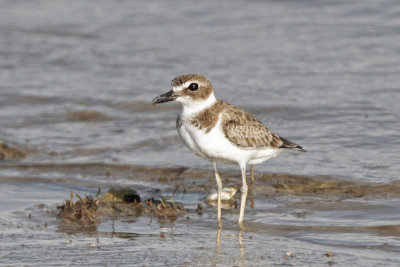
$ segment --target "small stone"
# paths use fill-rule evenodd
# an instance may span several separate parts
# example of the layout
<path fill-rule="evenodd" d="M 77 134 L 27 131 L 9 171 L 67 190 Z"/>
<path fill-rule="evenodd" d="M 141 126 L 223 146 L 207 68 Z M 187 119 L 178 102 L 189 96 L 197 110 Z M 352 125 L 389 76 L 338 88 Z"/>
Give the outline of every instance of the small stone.
<path fill-rule="evenodd" d="M 293 257 L 292 253 L 288 252 L 286 252 L 285 255 L 284 259 L 288 259 L 292 257 Z"/>
<path fill-rule="evenodd" d="M 325 253 L 326 258 L 327 257 L 331 257 L 335 255 L 331 252 L 327 252 L 329 253 Z"/>
<path fill-rule="evenodd" d="M 195 209 L 197 210 L 195 210 L 198 215 L 202 215 L 204 210 L 203 206 L 200 204 L 198 204 L 197 208 Z"/>
<path fill-rule="evenodd" d="M 94 248 L 98 246 L 94 243 L 93 243 L 89 245 L 90 248 Z"/>
<path fill-rule="evenodd" d="M 137 203 L 141 201 L 140 197 L 136 190 L 129 188 L 111 188 L 108 192 L 104 194 L 101 198 L 102 201 L 105 202 L 111 203 L 116 202 L 123 203 L 123 202 L 127 203 L 131 203 L 135 202 Z"/>

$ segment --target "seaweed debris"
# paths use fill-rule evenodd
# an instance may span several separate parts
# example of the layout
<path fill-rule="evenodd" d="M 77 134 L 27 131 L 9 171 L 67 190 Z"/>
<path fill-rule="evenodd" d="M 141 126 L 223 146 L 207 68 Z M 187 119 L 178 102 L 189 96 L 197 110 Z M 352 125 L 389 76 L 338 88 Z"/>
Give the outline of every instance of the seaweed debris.
<path fill-rule="evenodd" d="M 74 194 L 71 189 L 71 196 L 69 200 L 66 200 L 64 204 L 59 207 L 60 211 L 59 216 L 62 224 L 70 228 L 74 228 L 91 229 L 95 230 L 97 226 L 100 222 L 99 209 L 99 204 L 100 200 L 94 197 L 90 196 L 85 196 L 85 198 L 81 198 L 77 193 L 76 195 L 78 200 L 74 202 L 73 199 Z"/>
<path fill-rule="evenodd" d="M 64 204 L 58 207 L 60 211 L 58 216 L 60 220 L 60 224 L 66 229 L 96 230 L 99 223 L 105 219 L 113 219 L 134 216 L 136 217 L 144 215 L 153 218 L 157 218 L 160 223 L 171 222 L 175 221 L 178 217 L 186 212 L 182 205 L 175 203 L 173 196 L 165 198 L 160 196 L 161 200 L 149 199 L 142 203 L 139 195 L 134 189 L 126 188 L 117 189 L 112 187 L 109 191 L 100 196 L 100 189 L 96 196 L 86 196 L 83 198 L 76 194 L 77 200 L 73 200 L 74 195 L 72 190 L 70 199 L 66 200 Z"/>
<path fill-rule="evenodd" d="M 150 214 L 157 217 L 158 218 L 160 222 L 165 222 L 165 220 L 169 219 L 170 223 L 171 222 L 175 221 L 177 217 L 185 213 L 186 212 L 183 206 L 174 202 L 173 196 L 166 198 L 165 198 L 161 196 L 160 195 L 161 201 L 157 202 L 157 200 L 155 203 L 153 199 L 146 201 L 147 206 Z"/>
<path fill-rule="evenodd" d="M 27 155 L 25 153 L 15 148 L 13 148 L 6 144 L 1 141 L 0 142 L 0 160 L 10 159 L 17 158 L 23 158 Z"/>

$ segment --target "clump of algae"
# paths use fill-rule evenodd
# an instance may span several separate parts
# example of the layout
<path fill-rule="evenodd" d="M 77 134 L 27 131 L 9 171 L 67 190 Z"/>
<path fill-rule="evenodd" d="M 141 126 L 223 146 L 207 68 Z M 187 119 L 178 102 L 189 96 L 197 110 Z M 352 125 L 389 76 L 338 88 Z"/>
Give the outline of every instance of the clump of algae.
<path fill-rule="evenodd" d="M 172 222 L 179 216 L 186 212 L 182 205 L 175 203 L 173 197 L 165 198 L 160 196 L 161 200 L 148 199 L 142 203 L 140 196 L 134 189 L 128 188 L 112 188 L 100 197 L 100 189 L 96 196 L 86 196 L 83 198 L 78 195 L 76 201 L 73 200 L 74 195 L 72 190 L 70 199 L 65 201 L 65 203 L 59 207 L 60 212 L 58 216 L 60 220 L 60 224 L 65 228 L 86 230 L 96 230 L 99 223 L 105 219 L 135 216 L 135 217 L 145 215 L 151 218 L 156 217 L 162 224 L 167 220 Z"/>
<path fill-rule="evenodd" d="M 65 201 L 65 203 L 59 207 L 60 211 L 59 216 L 62 224 L 71 228 L 95 229 L 100 221 L 99 210 L 99 206 L 100 200 L 94 197 L 90 196 L 86 196 L 82 199 L 78 194 L 76 202 L 72 199 L 74 195 L 71 189 L 71 195 L 70 199 Z"/>
<path fill-rule="evenodd" d="M 4 143 L 1 140 L 0 143 L 0 160 L 11 159 L 19 158 L 23 158 L 27 155 L 25 153 Z"/>

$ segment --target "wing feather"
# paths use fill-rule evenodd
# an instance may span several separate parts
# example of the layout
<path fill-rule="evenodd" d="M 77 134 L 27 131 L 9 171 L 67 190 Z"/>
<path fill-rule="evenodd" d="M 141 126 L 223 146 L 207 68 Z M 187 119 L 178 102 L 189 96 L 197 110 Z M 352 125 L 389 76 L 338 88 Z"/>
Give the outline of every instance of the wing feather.
<path fill-rule="evenodd" d="M 263 124 L 254 117 L 254 116 L 247 112 L 233 106 L 226 104 L 222 119 L 222 128 L 224 132 L 226 137 L 233 143 L 238 146 L 246 148 L 256 148 L 256 149 L 269 147 L 277 149 L 284 144 L 280 137 L 272 132 Z"/>

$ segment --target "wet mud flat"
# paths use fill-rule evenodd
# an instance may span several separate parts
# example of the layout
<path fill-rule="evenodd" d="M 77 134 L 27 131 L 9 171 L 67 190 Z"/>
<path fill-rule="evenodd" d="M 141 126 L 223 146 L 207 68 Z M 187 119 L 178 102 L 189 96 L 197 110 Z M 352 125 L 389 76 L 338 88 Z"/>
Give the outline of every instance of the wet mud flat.
<path fill-rule="evenodd" d="M 395 266 L 400 264 L 400 183 L 379 184 L 355 182 L 327 177 L 309 177 L 280 174 L 257 173 L 255 183 L 251 185 L 249 202 L 246 208 L 244 229 L 237 226 L 239 190 L 223 211 L 223 228 L 219 229 L 216 220 L 216 207 L 205 198 L 216 189 L 212 169 L 174 168 L 164 168 L 144 166 L 104 164 L 27 164 L 5 161 L 0 165 L 1 201 L 1 234 L 0 238 L 1 256 L 0 264 L 37 266 L 42 265 L 111 265 L 158 266 L 170 265 L 185 266 L 202 265 L 211 266 L 288 266 L 346 266 L 350 265 L 369 266 Z M 110 188 L 129 188 L 135 191 L 140 199 L 133 198 L 127 204 L 115 197 L 104 199 Z M 240 173 L 236 171 L 221 171 L 224 187 L 240 188 Z M 77 210 L 81 210 L 84 204 L 84 214 L 89 215 L 91 207 L 95 207 L 95 217 L 80 216 Z M 64 217 L 61 212 L 64 205 L 77 219 Z"/>

